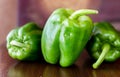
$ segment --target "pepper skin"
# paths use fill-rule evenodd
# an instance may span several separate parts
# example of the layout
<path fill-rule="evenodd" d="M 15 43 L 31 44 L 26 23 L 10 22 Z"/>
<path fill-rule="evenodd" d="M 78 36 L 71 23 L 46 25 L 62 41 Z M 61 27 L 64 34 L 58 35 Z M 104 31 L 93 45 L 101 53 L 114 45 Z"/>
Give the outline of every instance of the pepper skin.
<path fill-rule="evenodd" d="M 89 41 L 87 45 L 87 50 L 90 55 L 93 59 L 98 60 L 93 64 L 93 68 L 96 69 L 98 68 L 103 61 L 109 62 L 113 62 L 117 60 L 119 57 L 120 59 L 120 36 L 117 30 L 108 22 L 98 22 L 96 23 L 95 23 L 93 35 L 91 39 Z"/>
<path fill-rule="evenodd" d="M 35 23 L 31 22 L 29 23 L 28 23 L 19 28 L 14 28 L 16 29 L 11 30 L 7 36 L 7 47 L 9 55 L 13 58 L 19 60 L 26 61 L 24 60 L 31 61 L 37 60 L 39 59 L 41 54 L 42 54 L 41 49 L 41 37 L 42 31 Z"/>
<path fill-rule="evenodd" d="M 92 19 L 88 16 L 85 15 L 88 14 L 95 14 L 99 11 L 94 10 L 86 9 L 75 11 L 70 9 L 60 8 L 56 10 L 55 10 L 51 15 L 47 21 L 43 30 L 42 39 L 42 43 L 41 45 L 42 51 L 44 58 L 48 63 L 55 64 L 59 62 L 61 67 L 67 67 L 71 65 L 77 60 L 91 35 L 93 28 L 93 24 Z"/>

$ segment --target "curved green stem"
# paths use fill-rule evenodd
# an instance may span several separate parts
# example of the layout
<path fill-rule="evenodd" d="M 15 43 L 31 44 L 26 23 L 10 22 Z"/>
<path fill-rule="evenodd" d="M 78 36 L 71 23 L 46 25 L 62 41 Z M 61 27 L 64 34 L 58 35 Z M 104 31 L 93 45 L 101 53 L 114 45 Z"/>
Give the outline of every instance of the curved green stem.
<path fill-rule="evenodd" d="M 73 13 L 70 17 L 70 19 L 74 19 L 80 16 L 80 15 L 93 14 L 98 14 L 98 11 L 97 10 L 87 9 L 80 9 L 82 10 L 78 10 Z"/>
<path fill-rule="evenodd" d="M 97 61 L 93 64 L 93 68 L 96 69 L 97 69 L 104 60 L 106 55 L 110 49 L 110 45 L 108 44 L 104 44 L 103 47 L 103 49 Z"/>
<path fill-rule="evenodd" d="M 10 44 L 18 47 L 25 47 L 25 44 L 22 43 L 14 40 L 10 42 Z"/>

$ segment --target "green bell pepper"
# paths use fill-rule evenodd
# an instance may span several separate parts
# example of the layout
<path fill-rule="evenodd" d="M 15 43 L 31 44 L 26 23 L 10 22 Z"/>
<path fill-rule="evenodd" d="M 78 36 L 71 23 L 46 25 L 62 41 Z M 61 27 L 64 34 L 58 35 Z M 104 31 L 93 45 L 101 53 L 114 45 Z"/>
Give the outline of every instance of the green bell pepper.
<path fill-rule="evenodd" d="M 43 55 L 46 62 L 53 64 L 55 64 L 59 62 L 62 67 L 67 67 L 73 64 L 78 58 L 80 54 L 85 46 L 91 35 L 93 28 L 93 24 L 92 19 L 88 16 L 85 14 L 95 14 L 99 12 L 95 10 L 86 9 L 75 11 L 71 9 L 60 8 L 56 10 L 51 14 L 51 15 L 47 21 L 43 30 L 42 38 L 42 42 L 41 46 Z"/>
<path fill-rule="evenodd" d="M 42 31 L 35 23 L 31 22 L 29 23 L 28 23 L 19 28 L 16 28 L 10 31 L 7 36 L 7 47 L 9 55 L 13 58 L 19 60 L 23 60 L 21 61 L 26 60 L 31 61 L 38 60 L 38 57 L 39 59 L 42 53 L 41 50 L 41 37 Z"/>
<path fill-rule="evenodd" d="M 96 24 L 95 22 L 94 30 L 93 34 L 86 47 L 87 50 L 90 55 L 93 59 L 98 60 L 93 64 L 93 68 L 96 69 L 98 68 L 103 61 L 109 62 L 113 62 L 117 60 L 119 57 L 120 59 L 120 35 L 116 29 L 108 22 L 97 22 Z"/>

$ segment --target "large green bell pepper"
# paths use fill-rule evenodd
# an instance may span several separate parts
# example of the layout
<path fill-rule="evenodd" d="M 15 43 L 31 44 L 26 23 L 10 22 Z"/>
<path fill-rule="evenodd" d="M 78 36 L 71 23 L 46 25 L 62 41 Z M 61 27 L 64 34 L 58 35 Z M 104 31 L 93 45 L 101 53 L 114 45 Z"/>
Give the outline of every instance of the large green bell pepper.
<path fill-rule="evenodd" d="M 42 31 L 35 23 L 29 22 L 31 23 L 28 23 L 19 28 L 14 28 L 16 29 L 11 30 L 7 36 L 7 46 L 8 52 L 11 57 L 15 59 L 22 60 L 27 60 L 31 61 L 36 60 L 41 57 L 39 56 L 42 54 L 41 49 L 41 37 Z"/>
<path fill-rule="evenodd" d="M 96 24 L 95 22 L 94 31 L 92 37 L 89 41 L 87 45 L 87 50 L 90 55 L 93 59 L 98 60 L 93 64 L 93 68 L 96 69 L 98 68 L 103 61 L 111 62 L 116 61 L 119 57 L 120 59 L 120 35 L 116 29 L 108 22 L 97 22 Z"/>
<path fill-rule="evenodd" d="M 45 60 L 49 63 L 54 64 L 58 63 L 59 60 L 62 67 L 67 67 L 71 65 L 76 61 L 86 44 L 91 35 L 93 28 L 93 24 L 92 19 L 88 16 L 85 15 L 88 14 L 95 14 L 99 11 L 94 10 L 86 9 L 76 11 L 69 9 L 62 8 L 55 10 L 51 15 L 47 21 L 43 30 L 42 39 L 42 52 Z"/>

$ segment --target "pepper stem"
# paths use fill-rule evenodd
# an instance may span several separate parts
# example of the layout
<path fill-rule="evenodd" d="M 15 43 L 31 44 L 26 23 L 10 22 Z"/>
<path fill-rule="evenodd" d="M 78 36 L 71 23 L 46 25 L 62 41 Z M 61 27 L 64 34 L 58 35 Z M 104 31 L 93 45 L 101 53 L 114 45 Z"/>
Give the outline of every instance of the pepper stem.
<path fill-rule="evenodd" d="M 18 47 L 24 47 L 26 46 L 22 43 L 14 40 L 10 42 L 10 44 Z"/>
<path fill-rule="evenodd" d="M 110 45 L 108 44 L 104 44 L 102 49 L 103 49 L 97 61 L 93 64 L 93 68 L 96 69 L 97 69 L 104 60 L 106 55 L 110 49 Z"/>
<path fill-rule="evenodd" d="M 98 11 L 97 10 L 87 9 L 80 9 L 82 10 L 78 10 L 73 13 L 70 17 L 70 19 L 74 19 L 80 16 L 80 15 L 93 14 L 98 14 Z"/>

